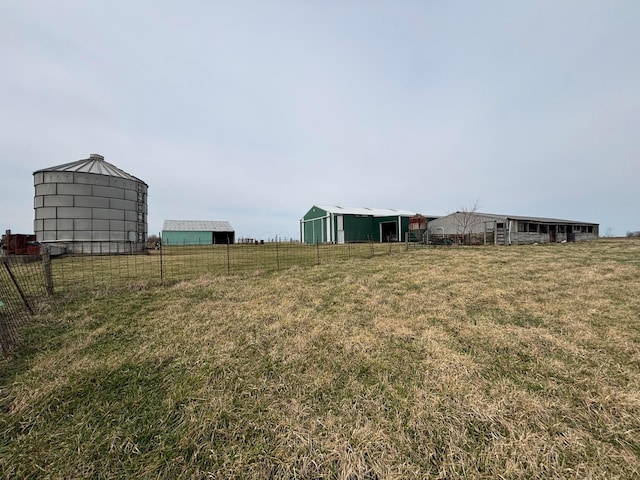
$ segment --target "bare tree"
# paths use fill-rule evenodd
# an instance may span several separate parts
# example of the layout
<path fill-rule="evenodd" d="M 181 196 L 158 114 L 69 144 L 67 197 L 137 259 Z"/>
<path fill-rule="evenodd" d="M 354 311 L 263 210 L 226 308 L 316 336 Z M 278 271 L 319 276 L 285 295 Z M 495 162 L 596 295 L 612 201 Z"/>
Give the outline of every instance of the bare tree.
<path fill-rule="evenodd" d="M 474 203 L 470 205 L 461 207 L 456 213 L 455 219 L 457 234 L 464 235 L 472 231 L 473 227 L 481 222 L 481 221 L 476 214 L 479 210 L 480 206 L 479 200 L 476 199 Z"/>
<path fill-rule="evenodd" d="M 603 236 L 606 238 L 611 238 L 614 236 L 613 232 L 613 228 L 609 226 L 610 227 L 607 227 L 605 231 Z"/>

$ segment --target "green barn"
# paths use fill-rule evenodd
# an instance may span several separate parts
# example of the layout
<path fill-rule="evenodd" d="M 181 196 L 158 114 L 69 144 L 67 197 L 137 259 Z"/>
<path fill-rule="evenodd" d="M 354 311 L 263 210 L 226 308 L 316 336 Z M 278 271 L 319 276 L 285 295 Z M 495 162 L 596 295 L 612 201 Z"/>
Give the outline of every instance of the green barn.
<path fill-rule="evenodd" d="M 304 216 L 300 221 L 300 238 L 303 243 L 335 243 L 364 242 L 368 241 L 377 242 L 402 242 L 409 227 L 409 219 L 417 213 L 403 210 L 387 209 L 360 208 L 319 205 L 314 205 Z"/>
<path fill-rule="evenodd" d="M 162 236 L 162 244 L 167 246 L 172 245 L 200 245 L 223 244 L 234 243 L 235 239 L 235 232 L 228 221 L 202 221 L 180 220 L 165 220 L 163 225 Z"/>

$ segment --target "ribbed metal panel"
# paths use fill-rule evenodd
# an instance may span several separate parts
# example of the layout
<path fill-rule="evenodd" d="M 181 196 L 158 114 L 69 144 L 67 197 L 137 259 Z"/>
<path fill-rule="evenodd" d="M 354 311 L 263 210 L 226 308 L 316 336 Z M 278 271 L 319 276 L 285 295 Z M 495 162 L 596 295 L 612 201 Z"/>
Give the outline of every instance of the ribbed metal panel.
<path fill-rule="evenodd" d="M 144 250 L 147 236 L 147 184 L 106 161 L 101 155 L 92 154 L 89 158 L 44 169 L 34 172 L 35 196 L 34 200 L 35 218 L 34 226 L 37 240 L 44 243 L 63 244 L 67 252 L 91 254 L 126 253 Z"/>
<path fill-rule="evenodd" d="M 228 221 L 203 221 L 181 220 L 165 220 L 163 226 L 163 231 L 178 231 L 182 232 L 189 231 L 218 232 L 233 232 L 234 230 Z"/>

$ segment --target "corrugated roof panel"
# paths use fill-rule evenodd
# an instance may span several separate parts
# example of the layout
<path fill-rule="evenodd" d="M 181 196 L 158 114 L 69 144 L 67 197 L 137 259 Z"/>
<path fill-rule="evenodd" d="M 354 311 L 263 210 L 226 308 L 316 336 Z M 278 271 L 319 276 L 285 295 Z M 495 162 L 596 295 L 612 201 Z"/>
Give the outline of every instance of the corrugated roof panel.
<path fill-rule="evenodd" d="M 96 174 L 122 178 L 144 183 L 140 179 L 105 161 L 101 155 L 96 154 L 92 154 L 89 158 L 63 164 L 47 168 L 38 170 L 34 173 L 45 171 L 49 172 L 54 171 L 75 172 Z"/>
<path fill-rule="evenodd" d="M 330 213 L 337 214 L 358 215 L 362 215 L 378 217 L 399 216 L 412 216 L 416 214 L 416 212 L 403 210 L 370 208 L 366 207 L 347 207 L 335 206 L 317 205 L 315 206 Z"/>
<path fill-rule="evenodd" d="M 510 220 L 545 223 L 570 224 L 585 224 L 598 225 L 597 223 L 574 220 L 560 219 L 554 218 L 510 215 L 495 214 L 478 212 L 473 213 L 480 216 L 490 217 L 495 219 L 505 221 Z M 455 213 L 461 213 L 460 211 Z"/>
<path fill-rule="evenodd" d="M 183 220 L 165 220 L 163 224 L 163 231 L 200 231 L 223 232 L 234 232 L 233 228 L 228 221 L 205 221 Z"/>

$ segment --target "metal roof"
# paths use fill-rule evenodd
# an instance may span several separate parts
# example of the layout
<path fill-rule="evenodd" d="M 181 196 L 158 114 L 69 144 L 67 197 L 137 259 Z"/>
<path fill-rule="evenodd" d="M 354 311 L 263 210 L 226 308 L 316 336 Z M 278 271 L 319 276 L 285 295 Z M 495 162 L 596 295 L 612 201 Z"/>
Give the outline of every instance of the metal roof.
<path fill-rule="evenodd" d="M 544 223 L 561 224 L 579 224 L 598 225 L 597 223 L 591 222 L 586 222 L 574 220 L 559 219 L 555 218 L 539 217 L 526 216 L 510 215 L 496 214 L 477 212 L 473 212 L 474 216 L 475 215 L 493 218 L 499 220 L 510 220 L 534 222 Z M 455 214 L 463 212 L 459 211 Z"/>
<path fill-rule="evenodd" d="M 182 220 L 164 220 L 163 231 L 193 231 L 228 232 L 234 232 L 234 230 L 228 221 L 204 221 Z"/>
<path fill-rule="evenodd" d="M 96 174 L 122 178 L 144 183 L 138 178 L 105 161 L 103 156 L 98 154 L 91 154 L 89 158 L 63 164 L 39 170 L 33 173 L 42 172 L 75 172 Z"/>
<path fill-rule="evenodd" d="M 416 215 L 416 212 L 403 210 L 370 208 L 364 207 L 346 207 L 336 206 L 316 205 L 316 207 L 331 213 L 335 214 L 358 215 L 379 217 L 400 216 L 412 216 Z"/>

